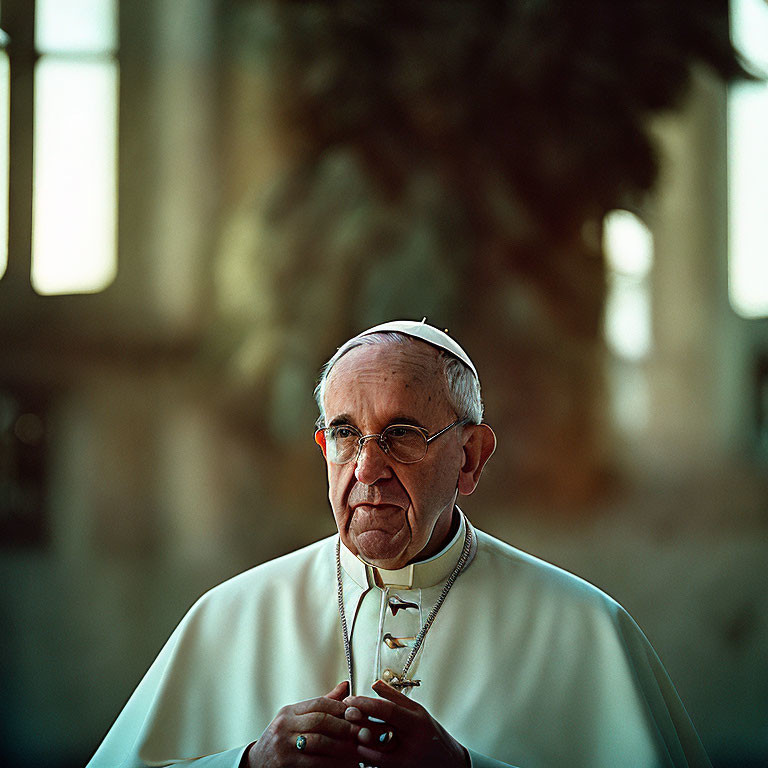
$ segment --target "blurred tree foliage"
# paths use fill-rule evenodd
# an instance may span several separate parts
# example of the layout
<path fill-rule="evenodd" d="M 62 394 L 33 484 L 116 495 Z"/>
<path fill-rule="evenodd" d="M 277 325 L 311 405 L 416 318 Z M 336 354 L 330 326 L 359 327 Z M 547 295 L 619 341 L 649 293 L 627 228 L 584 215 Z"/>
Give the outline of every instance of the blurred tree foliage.
<path fill-rule="evenodd" d="M 687 92 L 693 66 L 704 66 L 726 81 L 746 74 L 730 44 L 727 0 L 333 0 L 232 1 L 222 3 L 222 41 L 230 63 L 223 71 L 225 90 L 236 105 L 224 119 L 229 168 L 225 225 L 217 262 L 219 312 L 210 348 L 215 365 L 223 367 L 228 402 L 275 451 L 303 457 L 314 414 L 309 392 L 319 365 L 344 339 L 370 324 L 398 317 L 427 318 L 453 332 L 475 358 L 482 375 L 488 414 L 501 437 L 495 472 L 500 498 L 566 503 L 585 501 L 601 488 L 608 463 L 603 396 L 601 324 L 605 278 L 601 247 L 603 214 L 616 207 L 637 208 L 652 186 L 658 166 L 648 122 L 656 113 L 676 107 Z"/>

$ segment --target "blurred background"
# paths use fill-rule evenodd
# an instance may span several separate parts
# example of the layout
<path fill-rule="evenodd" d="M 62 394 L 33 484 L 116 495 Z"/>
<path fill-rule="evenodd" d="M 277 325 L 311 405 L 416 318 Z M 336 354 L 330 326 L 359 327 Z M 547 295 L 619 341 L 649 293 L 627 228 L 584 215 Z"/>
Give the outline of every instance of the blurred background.
<path fill-rule="evenodd" d="M 481 371 L 487 415 L 500 445 L 466 511 L 477 526 L 589 579 L 623 603 L 644 628 L 670 673 L 716 767 L 768 766 L 768 85 L 768 4 L 763 0 L 472 0 L 261 0 L 1 0 L 0 10 L 0 268 L 0 765 L 72 768 L 85 764 L 175 624 L 203 590 L 240 571 L 333 532 L 322 460 L 313 442 L 313 387 L 320 364 L 349 336 L 379 321 L 426 317 L 461 341 Z"/>

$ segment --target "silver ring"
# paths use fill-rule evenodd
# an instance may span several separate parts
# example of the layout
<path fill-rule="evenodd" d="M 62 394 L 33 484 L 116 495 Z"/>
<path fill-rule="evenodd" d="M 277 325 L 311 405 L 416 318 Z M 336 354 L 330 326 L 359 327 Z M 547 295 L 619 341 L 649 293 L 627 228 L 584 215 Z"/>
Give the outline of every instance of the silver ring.
<path fill-rule="evenodd" d="M 306 736 L 302 734 L 297 737 L 296 742 L 296 750 L 302 751 L 306 748 L 307 740 Z"/>

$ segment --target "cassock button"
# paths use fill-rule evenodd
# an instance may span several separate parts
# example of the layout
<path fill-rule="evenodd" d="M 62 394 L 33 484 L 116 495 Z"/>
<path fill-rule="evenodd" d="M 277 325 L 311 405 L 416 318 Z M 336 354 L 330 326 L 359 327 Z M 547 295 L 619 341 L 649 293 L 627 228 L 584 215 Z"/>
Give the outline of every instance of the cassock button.
<path fill-rule="evenodd" d="M 395 673 L 390 669 L 385 669 L 382 673 L 382 680 L 387 683 L 388 683 L 395 677 Z"/>
<path fill-rule="evenodd" d="M 411 640 L 416 639 L 411 637 L 407 638 L 397 638 L 393 637 L 390 633 L 386 633 L 382 639 L 385 644 L 391 649 L 403 648 L 406 647 L 405 643 L 401 642 L 403 640 Z"/>

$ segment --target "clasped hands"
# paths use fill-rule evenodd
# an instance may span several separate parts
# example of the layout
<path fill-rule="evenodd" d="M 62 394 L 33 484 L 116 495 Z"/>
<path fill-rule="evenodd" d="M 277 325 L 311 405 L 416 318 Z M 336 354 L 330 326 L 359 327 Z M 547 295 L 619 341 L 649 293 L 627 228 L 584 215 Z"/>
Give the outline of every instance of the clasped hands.
<path fill-rule="evenodd" d="M 470 764 L 466 751 L 421 705 L 379 680 L 371 687 L 380 698 L 347 695 L 348 685 L 345 680 L 324 696 L 283 707 L 258 740 L 247 753 L 247 768 L 318 768 L 323 767 L 356 768 L 360 763 L 381 768 L 464 768 Z"/>

